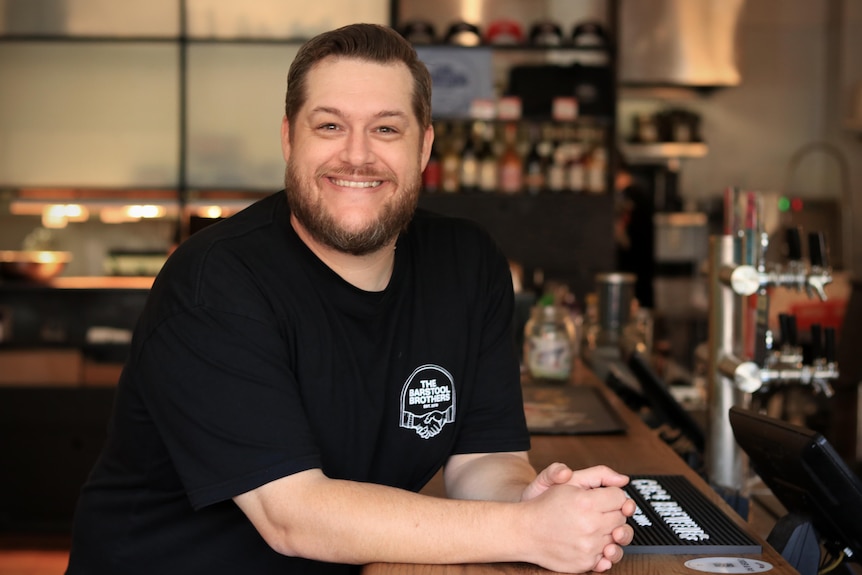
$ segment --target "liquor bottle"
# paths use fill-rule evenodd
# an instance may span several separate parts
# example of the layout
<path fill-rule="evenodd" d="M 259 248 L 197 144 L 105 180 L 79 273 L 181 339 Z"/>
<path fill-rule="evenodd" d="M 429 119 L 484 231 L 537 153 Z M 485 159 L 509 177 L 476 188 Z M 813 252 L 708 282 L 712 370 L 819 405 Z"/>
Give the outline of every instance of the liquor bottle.
<path fill-rule="evenodd" d="M 588 165 L 586 176 L 586 191 L 593 194 L 603 194 L 606 190 L 606 154 L 604 149 L 600 147 L 595 147 L 590 154 L 590 161 Z"/>
<path fill-rule="evenodd" d="M 423 189 L 425 193 L 436 193 L 440 191 L 441 186 L 442 170 L 441 159 L 438 148 L 438 141 L 435 136 L 432 146 L 428 162 L 422 175 L 422 179 Z"/>
<path fill-rule="evenodd" d="M 499 177 L 500 191 L 507 194 L 512 194 L 521 193 L 523 186 L 523 161 L 517 147 L 517 124 L 507 124 L 505 127 L 504 136 L 505 146 L 500 158 Z"/>
<path fill-rule="evenodd" d="M 583 145 L 579 142 L 572 142 L 568 144 L 569 152 L 567 171 L 568 188 L 575 193 L 584 193 L 587 184 L 586 177 L 586 164 L 587 156 L 583 152 Z"/>
<path fill-rule="evenodd" d="M 498 158 L 494 148 L 494 136 L 495 130 L 493 124 L 485 124 L 478 155 L 479 159 L 479 168 L 478 186 L 480 191 L 484 193 L 493 193 L 499 190 Z"/>
<path fill-rule="evenodd" d="M 459 152 L 460 144 L 459 131 L 456 126 L 450 133 L 441 160 L 441 184 L 443 193 L 457 193 L 460 189 L 460 165 L 461 161 Z"/>
<path fill-rule="evenodd" d="M 479 162 L 478 155 L 475 143 L 475 127 L 467 133 L 464 139 L 464 144 L 461 150 L 460 179 L 460 188 L 462 192 L 469 193 L 475 192 L 478 188 Z"/>
<path fill-rule="evenodd" d="M 548 190 L 552 193 L 562 193 L 568 189 L 567 180 L 568 147 L 566 143 L 558 139 L 558 134 L 555 132 L 552 144 L 552 150 L 548 170 L 547 182 Z"/>
<path fill-rule="evenodd" d="M 524 161 L 524 186 L 527 193 L 533 195 L 541 193 L 545 187 L 545 159 L 540 151 L 541 147 L 541 142 L 534 126 L 531 130 L 529 151 Z"/>

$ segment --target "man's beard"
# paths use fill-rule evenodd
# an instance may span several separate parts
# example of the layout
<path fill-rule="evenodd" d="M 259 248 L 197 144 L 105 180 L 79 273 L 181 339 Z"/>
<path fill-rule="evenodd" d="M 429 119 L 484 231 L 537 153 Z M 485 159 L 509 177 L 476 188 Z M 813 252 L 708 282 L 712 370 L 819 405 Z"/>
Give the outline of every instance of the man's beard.
<path fill-rule="evenodd" d="M 351 231 L 343 228 L 340 224 L 324 207 L 321 199 L 314 200 L 305 190 L 311 190 L 316 182 L 304 180 L 299 174 L 293 161 L 289 158 L 285 172 L 285 187 L 289 206 L 292 213 L 315 240 L 329 247 L 344 253 L 359 256 L 372 253 L 384 247 L 407 227 L 417 206 L 421 182 L 421 173 L 409 174 L 408 179 L 390 202 L 386 203 L 377 219 L 358 231 Z M 373 177 L 373 174 L 352 170 L 343 173 Z"/>

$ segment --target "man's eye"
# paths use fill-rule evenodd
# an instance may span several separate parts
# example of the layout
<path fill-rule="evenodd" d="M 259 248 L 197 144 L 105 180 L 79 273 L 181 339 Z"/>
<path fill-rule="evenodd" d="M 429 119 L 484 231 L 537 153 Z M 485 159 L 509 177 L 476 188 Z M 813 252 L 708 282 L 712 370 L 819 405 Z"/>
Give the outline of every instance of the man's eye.
<path fill-rule="evenodd" d="M 394 127 L 388 126 L 382 126 L 378 128 L 378 132 L 380 132 L 386 134 L 393 134 L 397 133 L 397 131 Z"/>
<path fill-rule="evenodd" d="M 324 123 L 319 126 L 319 129 L 325 131 L 333 131 L 337 129 L 337 125 L 333 123 Z"/>

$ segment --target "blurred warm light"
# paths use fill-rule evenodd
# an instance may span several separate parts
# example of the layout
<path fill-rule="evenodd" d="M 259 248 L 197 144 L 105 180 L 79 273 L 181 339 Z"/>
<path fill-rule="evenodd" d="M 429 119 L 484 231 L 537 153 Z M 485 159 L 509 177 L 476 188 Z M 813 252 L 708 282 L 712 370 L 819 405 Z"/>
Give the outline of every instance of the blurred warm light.
<path fill-rule="evenodd" d="M 55 252 L 47 251 L 38 251 L 33 254 L 33 258 L 36 262 L 41 263 L 53 263 L 59 259 Z"/>
<path fill-rule="evenodd" d="M 45 226 L 55 228 L 64 227 L 70 222 L 84 222 L 91 216 L 105 223 L 131 223 L 157 218 L 176 218 L 187 217 L 192 214 L 202 218 L 215 219 L 226 218 L 240 211 L 258 199 L 255 194 L 229 192 L 205 194 L 193 198 L 183 205 L 164 193 L 150 193 L 140 192 L 141 196 L 136 198 L 132 193 L 112 195 L 81 190 L 63 194 L 63 190 L 21 190 L 18 197 L 9 202 L 9 211 L 12 215 L 42 218 Z"/>
<path fill-rule="evenodd" d="M 61 207 L 66 218 L 70 221 L 85 221 L 89 218 L 89 213 L 88 209 L 81 205 L 77 204 L 68 204 Z"/>
<path fill-rule="evenodd" d="M 126 207 L 126 212 L 129 217 L 133 219 L 140 219 L 159 218 L 164 216 L 166 211 L 163 206 L 151 205 L 131 205 Z"/>
<path fill-rule="evenodd" d="M 483 3 L 478 0 L 466 0 L 460 3 L 461 19 L 466 22 L 474 24 L 478 24 L 482 18 L 482 5 Z"/>
<path fill-rule="evenodd" d="M 65 217 L 50 213 L 50 211 L 47 211 L 42 214 L 42 226 L 46 228 L 53 229 L 58 229 L 65 228 L 69 222 Z"/>
<path fill-rule="evenodd" d="M 105 206 L 99 212 L 100 220 L 104 223 L 113 224 L 120 223 L 135 222 L 144 219 L 160 218 L 165 216 L 167 211 L 164 206 L 152 205 L 128 205 L 124 206 Z"/>
<path fill-rule="evenodd" d="M 12 201 L 9 208 L 12 215 L 31 216 L 42 216 L 44 207 L 44 205 L 27 202 Z"/>
<path fill-rule="evenodd" d="M 102 223 L 111 224 L 127 223 L 135 220 L 129 217 L 125 208 L 121 206 L 117 206 L 115 207 L 104 207 L 99 212 L 99 218 Z"/>
<path fill-rule="evenodd" d="M 89 216 L 88 210 L 82 206 L 77 204 L 54 204 L 43 207 L 41 214 L 43 226 L 47 228 L 65 228 L 69 222 L 82 222 L 87 220 Z"/>
<path fill-rule="evenodd" d="M 224 211 L 220 206 L 212 205 L 210 206 L 204 206 L 198 209 L 196 215 L 202 218 L 207 218 L 214 219 L 222 217 L 224 213 Z"/>

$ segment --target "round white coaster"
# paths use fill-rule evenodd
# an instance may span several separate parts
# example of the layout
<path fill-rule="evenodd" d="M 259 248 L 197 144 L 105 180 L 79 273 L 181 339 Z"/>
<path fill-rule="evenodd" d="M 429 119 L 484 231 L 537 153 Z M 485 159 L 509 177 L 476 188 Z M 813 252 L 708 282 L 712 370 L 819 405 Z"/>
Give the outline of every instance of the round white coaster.
<path fill-rule="evenodd" d="M 706 557 L 689 560 L 685 562 L 685 566 L 691 569 L 708 573 L 727 574 L 749 574 L 765 572 L 773 568 L 773 564 L 758 560 L 740 557 Z"/>

